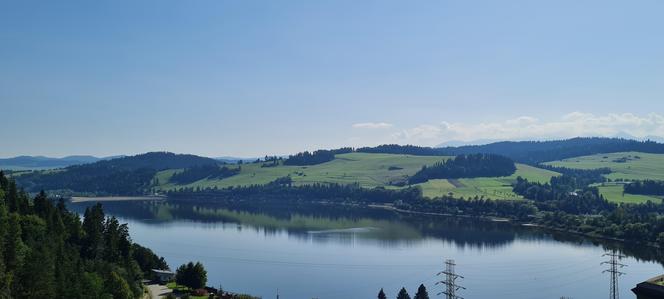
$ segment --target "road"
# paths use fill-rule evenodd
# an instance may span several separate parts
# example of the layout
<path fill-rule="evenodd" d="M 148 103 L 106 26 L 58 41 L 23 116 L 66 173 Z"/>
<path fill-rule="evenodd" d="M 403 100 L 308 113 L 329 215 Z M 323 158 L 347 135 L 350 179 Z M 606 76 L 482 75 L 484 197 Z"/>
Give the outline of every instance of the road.
<path fill-rule="evenodd" d="M 150 299 L 159 299 L 164 297 L 173 292 L 172 291 L 172 290 L 167 288 L 165 285 L 153 284 L 146 284 L 146 289 L 147 287 L 150 297 Z"/>

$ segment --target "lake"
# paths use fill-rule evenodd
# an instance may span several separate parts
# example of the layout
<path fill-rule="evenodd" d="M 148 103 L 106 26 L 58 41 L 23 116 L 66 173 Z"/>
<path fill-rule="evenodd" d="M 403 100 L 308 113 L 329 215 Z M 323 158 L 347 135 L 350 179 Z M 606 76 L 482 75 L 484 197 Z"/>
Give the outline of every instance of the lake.
<path fill-rule="evenodd" d="M 456 272 L 465 277 L 457 282 L 464 287 L 458 294 L 468 299 L 479 298 L 559 298 L 563 296 L 580 299 L 608 298 L 609 275 L 601 273 L 607 266 L 600 263 L 608 259 L 602 256 L 608 249 L 616 249 L 627 256 L 621 262 L 629 266 L 622 270 L 628 274 L 620 277 L 620 294 L 622 298 L 635 298 L 630 289 L 640 282 L 662 273 L 661 252 L 639 246 L 625 247 L 618 243 L 610 243 L 501 223 L 465 218 L 401 215 L 391 211 L 325 206 L 277 207 L 227 206 L 179 202 L 146 201 L 142 202 L 105 202 L 104 207 L 108 215 L 113 215 L 128 223 L 132 240 L 152 249 L 165 258 L 172 269 L 188 261 L 202 261 L 208 272 L 208 285 L 230 291 L 247 293 L 265 298 L 297 299 L 308 298 L 374 298 L 382 287 L 390 298 L 394 298 L 403 285 L 412 296 L 421 282 L 427 287 L 431 298 L 442 298 L 434 295 L 444 289 L 435 282 L 445 278 L 435 275 L 443 270 L 445 258 L 456 261 Z M 80 213 L 92 203 L 70 203 L 69 208 Z"/>

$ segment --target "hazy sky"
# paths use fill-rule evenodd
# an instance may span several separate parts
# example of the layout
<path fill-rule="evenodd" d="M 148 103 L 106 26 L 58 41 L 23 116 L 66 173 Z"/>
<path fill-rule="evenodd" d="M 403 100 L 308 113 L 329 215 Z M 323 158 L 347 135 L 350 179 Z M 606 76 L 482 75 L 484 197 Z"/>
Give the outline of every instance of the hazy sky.
<path fill-rule="evenodd" d="M 217 156 L 248 156 L 291 153 L 307 149 L 398 143 L 433 145 L 450 140 L 550 138 L 628 133 L 637 136 L 664 136 L 664 1 L 507 1 L 356 1 L 117 1 L 20 1 L 0 1 L 0 110 L 3 126 L 0 135 L 0 156 L 93 154 L 100 156 L 162 150 Z"/>

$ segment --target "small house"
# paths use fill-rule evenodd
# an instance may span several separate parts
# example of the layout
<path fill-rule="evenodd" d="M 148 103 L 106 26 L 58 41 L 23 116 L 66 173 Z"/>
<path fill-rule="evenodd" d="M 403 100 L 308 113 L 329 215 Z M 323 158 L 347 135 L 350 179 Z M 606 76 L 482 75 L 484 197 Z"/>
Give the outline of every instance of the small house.
<path fill-rule="evenodd" d="M 161 283 L 165 283 L 174 280 L 175 276 L 174 272 L 167 270 L 153 269 L 151 270 L 155 278 L 155 280 Z"/>

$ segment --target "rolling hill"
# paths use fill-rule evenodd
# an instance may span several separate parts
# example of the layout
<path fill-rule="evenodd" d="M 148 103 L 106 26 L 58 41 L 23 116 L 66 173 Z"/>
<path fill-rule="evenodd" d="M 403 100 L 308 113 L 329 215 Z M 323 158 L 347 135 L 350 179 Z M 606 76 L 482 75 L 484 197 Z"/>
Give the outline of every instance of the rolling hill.
<path fill-rule="evenodd" d="M 157 181 L 162 182 L 156 189 L 163 191 L 185 187 L 216 188 L 224 188 L 234 186 L 246 186 L 254 184 L 265 184 L 285 176 L 291 176 L 295 185 L 303 185 L 317 183 L 332 183 L 349 184 L 358 183 L 361 187 L 371 187 L 400 188 L 407 179 L 421 169 L 423 165 L 430 165 L 443 160 L 449 159 L 449 157 L 364 153 L 337 154 L 334 160 L 321 164 L 309 166 L 286 166 L 282 164 L 271 167 L 263 167 L 264 163 L 254 163 L 241 165 L 240 173 L 232 177 L 221 179 L 205 179 L 186 185 L 178 185 L 168 182 L 171 175 L 179 170 L 170 169 L 162 171 L 156 174 Z M 519 176 L 525 177 L 533 181 L 545 182 L 558 173 L 522 164 L 517 164 L 517 172 L 511 176 L 488 178 L 473 178 L 454 180 L 434 180 L 416 185 L 422 187 L 425 196 L 433 197 L 452 193 L 459 196 L 470 197 L 481 197 L 499 199 L 514 199 L 520 197 L 512 193 L 510 184 Z"/>
<path fill-rule="evenodd" d="M 657 202 L 661 200 L 661 197 L 644 195 L 626 194 L 623 191 L 622 181 L 641 180 L 651 179 L 652 180 L 664 180 L 664 154 L 657 154 L 638 152 L 616 152 L 618 153 L 599 154 L 570 158 L 562 160 L 545 163 L 545 164 L 555 166 L 580 169 L 593 169 L 606 167 L 611 169 L 611 173 L 605 176 L 612 181 L 602 184 L 598 187 L 601 193 L 609 200 L 619 202 L 631 202 L 635 203 L 642 202 L 649 200 Z"/>

